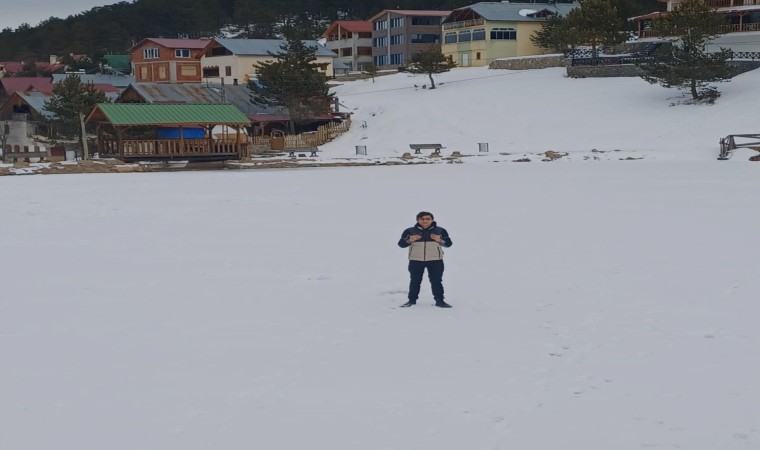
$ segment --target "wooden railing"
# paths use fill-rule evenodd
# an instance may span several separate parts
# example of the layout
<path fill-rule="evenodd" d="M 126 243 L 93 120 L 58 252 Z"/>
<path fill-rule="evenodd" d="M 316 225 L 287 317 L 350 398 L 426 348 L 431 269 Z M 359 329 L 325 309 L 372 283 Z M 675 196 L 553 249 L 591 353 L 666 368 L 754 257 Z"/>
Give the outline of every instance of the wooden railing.
<path fill-rule="evenodd" d="M 119 150 L 119 143 L 116 139 L 106 138 L 100 140 L 99 153 L 104 156 L 139 157 L 190 157 L 213 156 L 245 156 L 247 148 L 247 143 L 237 144 L 233 142 L 203 139 L 186 139 L 182 140 L 176 139 L 144 140 L 123 140 Z"/>
<path fill-rule="evenodd" d="M 284 148 L 291 149 L 310 148 L 319 146 L 331 141 L 349 130 L 351 121 L 348 117 L 343 122 L 339 123 L 330 122 L 321 126 L 314 132 L 298 134 L 299 135 L 287 135 L 279 139 L 284 139 Z M 250 141 L 254 145 L 271 145 L 271 140 L 270 136 L 253 136 Z"/>
<path fill-rule="evenodd" d="M 726 7 L 742 5 L 744 1 L 740 0 L 705 0 L 705 5 L 709 7 L 714 8 Z"/>
<path fill-rule="evenodd" d="M 740 32 L 747 32 L 760 31 L 760 23 L 746 23 L 742 24 L 734 24 L 720 25 L 717 31 L 721 34 L 725 33 Z M 639 37 L 643 38 L 650 37 L 659 37 L 658 33 L 653 29 L 646 29 L 639 32 Z"/>

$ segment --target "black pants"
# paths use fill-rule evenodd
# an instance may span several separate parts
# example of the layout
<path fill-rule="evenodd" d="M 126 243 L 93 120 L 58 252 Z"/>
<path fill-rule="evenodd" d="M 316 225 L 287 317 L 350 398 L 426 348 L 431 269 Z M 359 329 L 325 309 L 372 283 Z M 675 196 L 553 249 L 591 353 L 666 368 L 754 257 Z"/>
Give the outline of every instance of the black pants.
<path fill-rule="evenodd" d="M 444 270 L 444 264 L 443 260 L 437 260 L 433 261 L 409 261 L 408 269 L 410 273 L 410 281 L 408 299 L 412 301 L 417 301 L 423 276 L 424 270 L 427 269 L 433 295 L 436 301 L 444 301 L 444 289 L 442 283 L 442 278 Z"/>

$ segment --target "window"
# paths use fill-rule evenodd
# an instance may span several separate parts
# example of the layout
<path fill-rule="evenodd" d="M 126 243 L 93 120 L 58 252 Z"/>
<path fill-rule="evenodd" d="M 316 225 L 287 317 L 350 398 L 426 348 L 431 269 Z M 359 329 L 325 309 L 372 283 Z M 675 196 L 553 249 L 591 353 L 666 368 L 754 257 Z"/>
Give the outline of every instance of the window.
<path fill-rule="evenodd" d="M 395 65 L 399 65 L 404 63 L 404 55 L 402 54 L 391 54 L 390 57 L 390 64 Z"/>
<path fill-rule="evenodd" d="M 159 58 L 159 48 L 145 48 L 143 51 L 143 55 L 144 59 L 154 59 Z"/>
<path fill-rule="evenodd" d="M 148 80 L 149 78 L 149 70 L 148 66 L 144 65 L 142 65 L 141 64 L 139 73 L 142 80 Z"/>
<path fill-rule="evenodd" d="M 411 37 L 411 43 L 438 43 L 440 40 L 440 34 L 413 34 Z"/>
<path fill-rule="evenodd" d="M 393 45 L 399 45 L 403 44 L 404 40 L 404 35 L 400 34 L 398 35 L 392 35 L 390 38 L 390 44 Z"/>
<path fill-rule="evenodd" d="M 471 30 L 464 30 L 459 32 L 459 42 L 467 42 L 472 40 Z"/>
<path fill-rule="evenodd" d="M 484 40 L 486 39 L 486 33 L 484 28 L 479 28 L 481 29 L 476 29 L 472 31 L 472 39 L 473 41 Z"/>
<path fill-rule="evenodd" d="M 373 30 L 383 30 L 388 28 L 388 22 L 387 20 L 383 20 L 381 21 L 377 21 L 373 23 Z"/>
<path fill-rule="evenodd" d="M 477 52 L 476 55 L 476 60 L 480 60 L 481 58 L 481 52 Z"/>
<path fill-rule="evenodd" d="M 190 50 L 188 49 L 176 49 L 175 52 L 175 57 L 180 58 L 190 58 Z"/>
<path fill-rule="evenodd" d="M 491 30 L 490 39 L 495 40 L 517 40 L 516 34 L 516 30 L 512 28 L 495 28 Z"/>
<path fill-rule="evenodd" d="M 402 17 L 398 18 L 395 18 L 391 19 L 390 23 L 390 27 L 393 28 L 403 27 L 404 23 L 404 18 Z"/>
<path fill-rule="evenodd" d="M 387 65 L 387 56 L 385 55 L 374 56 L 374 65 L 380 67 L 378 66 L 383 66 Z"/>
<path fill-rule="evenodd" d="M 444 17 L 417 16 L 419 17 L 412 17 L 412 25 L 440 25 Z"/>
<path fill-rule="evenodd" d="M 232 76 L 232 67 L 230 66 L 225 66 L 225 76 Z"/>
<path fill-rule="evenodd" d="M 183 65 L 179 65 L 180 71 L 180 75 L 184 77 L 197 77 L 198 73 L 197 66 L 190 64 L 181 64 Z"/>
<path fill-rule="evenodd" d="M 375 38 L 373 41 L 373 47 L 385 47 L 387 44 L 387 37 L 378 37 L 380 38 Z"/>
<path fill-rule="evenodd" d="M 219 67 L 204 67 L 203 70 L 203 77 L 206 78 L 214 78 L 219 77 L 220 72 L 219 71 Z"/>
<path fill-rule="evenodd" d="M 347 57 L 352 56 L 353 52 L 353 49 L 349 47 L 341 49 L 340 50 L 340 56 L 345 57 Z"/>
<path fill-rule="evenodd" d="M 444 43 L 446 44 L 457 43 L 457 37 L 456 33 L 446 33 L 444 37 Z"/>
<path fill-rule="evenodd" d="M 160 80 L 167 80 L 169 79 L 168 72 L 168 67 L 165 65 L 160 65 L 157 67 L 158 71 L 157 79 Z"/>

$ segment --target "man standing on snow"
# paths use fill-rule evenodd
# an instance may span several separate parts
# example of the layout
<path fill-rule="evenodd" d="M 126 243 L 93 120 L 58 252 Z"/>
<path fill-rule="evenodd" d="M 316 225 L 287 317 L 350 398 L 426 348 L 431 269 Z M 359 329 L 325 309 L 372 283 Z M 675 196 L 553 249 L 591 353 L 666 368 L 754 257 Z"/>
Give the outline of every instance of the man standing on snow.
<path fill-rule="evenodd" d="M 427 269 L 435 302 L 435 306 L 443 308 L 452 308 L 444 300 L 444 289 L 442 283 L 442 278 L 444 270 L 443 253 L 442 247 L 450 247 L 452 243 L 447 231 L 443 228 L 437 226 L 432 213 L 423 211 L 416 215 L 417 224 L 403 232 L 398 244 L 402 248 L 409 247 L 409 262 L 410 282 L 408 296 L 408 302 L 400 306 L 407 307 L 415 305 L 418 297 L 424 270 Z"/>

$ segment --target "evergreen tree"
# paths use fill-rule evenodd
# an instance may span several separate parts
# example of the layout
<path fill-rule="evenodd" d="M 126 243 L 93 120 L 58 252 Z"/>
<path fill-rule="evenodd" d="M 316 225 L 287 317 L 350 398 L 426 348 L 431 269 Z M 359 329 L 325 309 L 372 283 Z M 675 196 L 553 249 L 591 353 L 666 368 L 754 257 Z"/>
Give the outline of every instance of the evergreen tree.
<path fill-rule="evenodd" d="M 551 15 L 542 26 L 542 28 L 530 36 L 531 42 L 537 46 L 551 51 L 555 51 L 564 53 L 575 48 L 579 45 L 580 37 L 576 29 L 571 27 L 569 22 L 563 17 L 559 15 Z"/>
<path fill-rule="evenodd" d="M 431 89 L 435 89 L 435 85 L 433 75 L 447 72 L 452 68 L 456 67 L 456 63 L 452 60 L 451 56 L 444 56 L 439 45 L 433 44 L 425 51 L 417 54 L 412 57 L 411 63 L 407 69 L 409 73 L 420 74 L 427 74 L 431 82 Z"/>
<path fill-rule="evenodd" d="M 378 67 L 372 63 L 369 64 L 364 66 L 364 72 L 367 76 L 371 77 L 373 84 L 378 71 Z"/>
<path fill-rule="evenodd" d="M 90 83 L 82 83 L 80 77 L 76 75 L 70 75 L 60 82 L 54 85 L 52 98 L 45 104 L 44 109 L 51 112 L 55 115 L 55 120 L 59 125 L 58 129 L 61 134 L 69 137 L 80 136 L 80 114 L 87 115 L 97 103 L 104 103 L 109 102 L 104 93 Z"/>
<path fill-rule="evenodd" d="M 658 55 L 654 60 L 639 65 L 642 78 L 652 84 L 658 83 L 667 88 L 689 89 L 694 101 L 706 100 L 711 101 L 719 95 L 719 91 L 709 83 L 728 81 L 736 72 L 735 68 L 726 64 L 731 52 L 722 48 L 719 52 L 707 53 L 706 44 L 720 34 L 720 26 L 725 23 L 723 18 L 700 0 L 684 0 L 664 16 L 655 20 L 653 26 L 658 34 L 671 42 L 666 55 Z"/>
<path fill-rule="evenodd" d="M 579 0 L 580 8 L 573 9 L 567 14 L 566 25 L 569 29 L 571 34 L 577 33 L 578 43 L 592 46 L 592 57 L 596 58 L 598 54 L 598 46 L 613 45 L 624 42 L 623 24 L 616 9 L 610 0 Z"/>
<path fill-rule="evenodd" d="M 252 101 L 258 104 L 285 108 L 290 116 L 290 131 L 294 135 L 296 123 L 306 122 L 316 116 L 329 112 L 330 102 L 333 97 L 329 92 L 326 75 L 318 70 L 320 66 L 315 63 L 317 47 L 308 45 L 300 40 L 288 40 L 281 47 L 281 52 L 277 54 L 269 53 L 274 60 L 255 64 L 257 78 L 249 83 L 249 87 L 253 92 Z"/>

